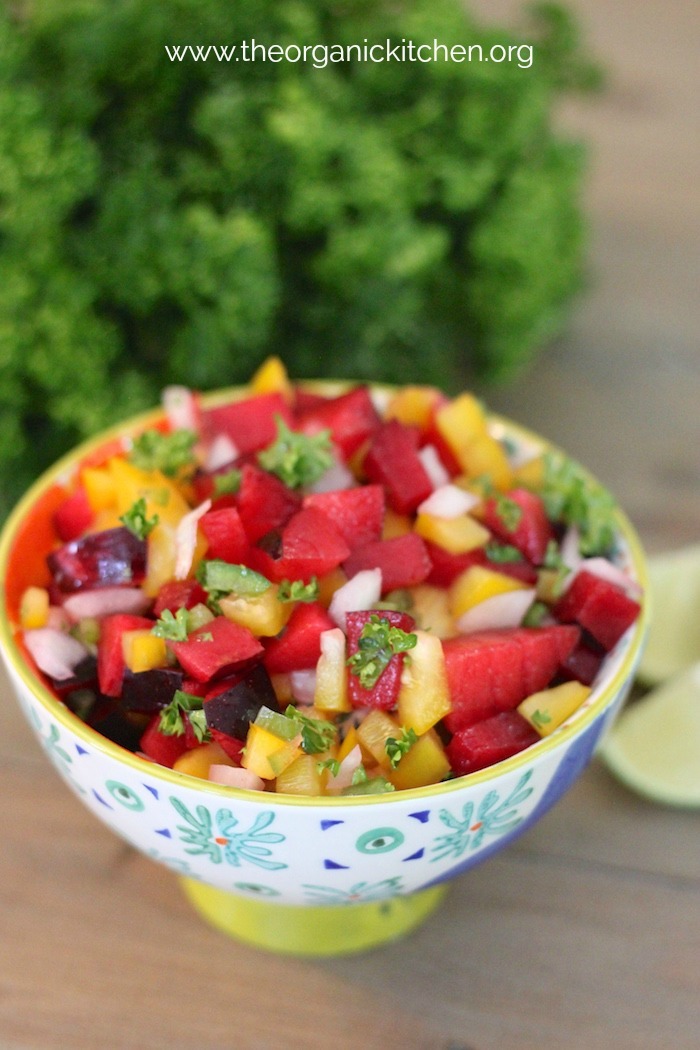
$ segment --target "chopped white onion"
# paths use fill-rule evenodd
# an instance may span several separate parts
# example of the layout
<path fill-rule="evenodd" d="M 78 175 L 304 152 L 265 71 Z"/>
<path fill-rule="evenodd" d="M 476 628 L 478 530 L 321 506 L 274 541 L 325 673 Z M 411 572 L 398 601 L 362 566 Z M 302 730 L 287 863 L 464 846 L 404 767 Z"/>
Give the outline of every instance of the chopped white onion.
<path fill-rule="evenodd" d="M 76 666 L 88 655 L 88 650 L 77 638 L 53 628 L 43 627 L 24 631 L 24 642 L 39 669 L 50 677 L 56 680 L 65 680 L 72 677 Z"/>
<path fill-rule="evenodd" d="M 308 488 L 308 492 L 319 493 L 349 489 L 356 485 L 355 477 L 343 461 L 340 455 L 334 451 L 334 459 L 332 465 L 313 483 Z"/>
<path fill-rule="evenodd" d="M 418 456 L 435 489 L 437 489 L 448 483 L 450 476 L 443 463 L 435 446 L 428 444 L 419 449 Z"/>
<path fill-rule="evenodd" d="M 579 531 L 575 526 L 571 526 L 565 533 L 560 546 L 560 556 L 564 565 L 573 573 L 577 570 L 582 560 L 579 547 L 580 543 L 580 535 Z M 567 579 L 570 580 L 570 573 Z"/>
<path fill-rule="evenodd" d="M 204 464 L 206 470 L 212 472 L 224 467 L 233 462 L 239 457 L 239 451 L 235 444 L 229 436 L 225 434 L 219 434 L 213 439 L 206 452 Z"/>
<path fill-rule="evenodd" d="M 211 509 L 212 501 L 207 499 L 197 507 L 182 517 L 177 525 L 175 535 L 176 555 L 174 577 L 178 580 L 184 580 L 187 576 L 191 569 L 197 542 L 197 529 L 199 520 Z"/>
<path fill-rule="evenodd" d="M 381 597 L 382 579 L 381 568 L 361 570 L 335 591 L 328 609 L 329 617 L 344 631 L 346 627 L 345 617 L 347 612 L 354 611 L 364 611 L 374 608 Z"/>
<path fill-rule="evenodd" d="M 315 669 L 305 669 L 290 672 L 290 682 L 293 698 L 303 705 L 312 705 L 314 698 L 316 686 L 316 673 Z"/>
<path fill-rule="evenodd" d="M 459 617 L 456 624 L 458 631 L 465 634 L 485 630 L 494 630 L 518 627 L 536 597 L 535 588 L 521 588 L 491 596 L 468 610 Z"/>
<path fill-rule="evenodd" d="M 152 601 L 140 587 L 115 587 L 98 588 L 77 592 L 68 596 L 63 603 L 63 609 L 73 624 L 85 618 L 97 618 L 118 613 L 123 613 L 139 615 L 147 610 Z"/>
<path fill-rule="evenodd" d="M 209 767 L 208 780 L 221 785 L 257 791 L 263 791 L 265 787 L 265 781 L 247 768 L 229 766 L 225 764 L 214 763 Z"/>
<path fill-rule="evenodd" d="M 359 744 L 356 744 L 341 762 L 337 774 L 330 776 L 327 783 L 327 790 L 330 792 L 335 792 L 351 785 L 354 773 L 362 763 L 362 752 Z"/>
<path fill-rule="evenodd" d="M 467 491 L 449 482 L 439 487 L 425 500 L 418 507 L 418 514 L 425 514 L 444 519 L 453 519 L 470 512 L 480 501 L 479 497 L 473 493 Z"/>
<path fill-rule="evenodd" d="M 161 400 L 166 416 L 172 430 L 198 430 L 199 419 L 195 394 L 188 387 L 177 385 L 171 385 L 164 388 Z"/>

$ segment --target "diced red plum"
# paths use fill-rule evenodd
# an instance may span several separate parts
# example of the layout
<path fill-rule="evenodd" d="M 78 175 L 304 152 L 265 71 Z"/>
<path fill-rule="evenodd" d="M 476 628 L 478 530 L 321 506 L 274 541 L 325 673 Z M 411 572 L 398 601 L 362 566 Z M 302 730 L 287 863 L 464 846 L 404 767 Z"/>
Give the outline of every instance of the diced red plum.
<path fill-rule="evenodd" d="M 124 709 L 151 715 L 165 707 L 171 702 L 176 691 L 183 689 L 184 672 L 176 668 L 154 668 L 145 671 L 133 672 L 127 669 L 122 680 L 121 703 Z"/>
<path fill-rule="evenodd" d="M 390 539 L 373 541 L 355 549 L 343 564 L 343 568 L 347 576 L 351 577 L 362 570 L 378 568 L 382 571 L 382 593 L 385 594 L 396 589 L 412 587 L 424 582 L 430 574 L 431 564 L 425 541 L 415 533 L 410 532 Z"/>
<path fill-rule="evenodd" d="M 308 583 L 312 577 L 321 577 L 339 566 L 350 554 L 349 547 L 329 517 L 316 507 L 305 507 L 298 511 L 283 528 L 280 539 L 280 556 L 276 557 L 258 548 L 254 553 L 253 566 L 270 580 L 277 582 L 284 580 L 302 580 Z"/>
<path fill-rule="evenodd" d="M 320 636 L 325 631 L 335 628 L 336 624 L 332 621 L 324 608 L 318 603 L 301 603 L 295 607 L 286 626 L 281 634 L 267 642 L 264 662 L 269 674 L 279 674 L 315 668 L 321 653 Z"/>
<path fill-rule="evenodd" d="M 369 484 L 340 490 L 311 494 L 304 498 L 304 507 L 315 507 L 325 513 L 331 520 L 351 550 L 364 544 L 379 539 L 381 535 L 385 513 L 385 499 L 383 486 Z"/>
<path fill-rule="evenodd" d="M 381 421 L 372 401 L 368 388 L 364 386 L 359 386 L 334 398 L 324 399 L 314 404 L 299 405 L 298 429 L 307 434 L 313 434 L 329 428 L 334 445 L 339 448 L 347 461 L 377 429 Z"/>
<path fill-rule="evenodd" d="M 209 440 L 224 433 L 230 439 L 240 454 L 260 451 L 272 443 L 277 437 L 277 416 L 281 417 L 288 426 L 293 426 L 292 414 L 284 397 L 279 392 L 254 396 L 211 408 L 203 412 L 203 429 Z"/>
<path fill-rule="evenodd" d="M 211 559 L 220 559 L 235 564 L 241 564 L 245 562 L 250 550 L 250 542 L 238 510 L 234 505 L 211 510 L 200 519 L 199 526 L 208 544 L 207 557 Z"/>
<path fill-rule="evenodd" d="M 88 529 L 94 520 L 94 513 L 90 505 L 85 489 L 81 485 L 68 498 L 57 507 L 53 517 L 54 526 L 58 535 L 62 542 L 67 542 L 77 539 Z"/>
<path fill-rule="evenodd" d="M 562 662 L 561 672 L 568 677 L 578 681 L 585 685 L 592 685 L 600 669 L 605 653 L 601 649 L 592 647 L 582 640 L 572 651 L 568 658 Z"/>
<path fill-rule="evenodd" d="M 249 726 L 263 706 L 275 711 L 280 709 L 269 675 L 264 666 L 256 665 L 241 678 L 223 688 L 212 690 L 205 696 L 204 709 L 207 726 L 212 732 L 234 738 L 239 741 L 246 739 Z"/>
<path fill-rule="evenodd" d="M 54 586 L 62 593 L 71 593 L 81 589 L 120 585 L 138 585 L 144 580 L 146 561 L 146 544 L 125 527 L 116 527 L 87 535 L 66 544 L 49 554 L 47 560 Z"/>
<path fill-rule="evenodd" d="M 617 585 L 582 569 L 575 576 L 567 590 L 554 607 L 553 612 L 556 618 L 565 623 L 577 623 L 609 652 L 640 614 L 640 604 L 629 596 Z"/>
<path fill-rule="evenodd" d="M 241 483 L 236 501 L 236 505 L 248 539 L 250 543 L 255 543 L 271 531 L 282 528 L 299 508 L 301 503 L 299 496 L 291 490 L 277 477 L 253 464 L 244 464 L 241 473 Z"/>
<path fill-rule="evenodd" d="M 182 580 L 173 580 L 162 585 L 155 600 L 153 608 L 153 616 L 158 619 L 164 611 L 168 610 L 174 614 L 181 608 L 189 609 L 198 604 L 206 604 L 208 594 L 201 585 L 193 578 Z"/>
<path fill-rule="evenodd" d="M 490 766 L 506 759 L 534 744 L 540 739 L 539 735 L 516 710 L 499 712 L 489 718 L 459 730 L 446 746 L 446 752 L 453 771 L 458 775 L 464 775 Z"/>
<path fill-rule="evenodd" d="M 406 426 L 394 419 L 382 424 L 375 433 L 363 461 L 363 468 L 370 481 L 384 486 L 390 506 L 399 513 L 411 513 L 433 492 L 433 484 L 418 454 L 419 434 L 416 428 Z"/>
<path fill-rule="evenodd" d="M 393 655 L 374 686 L 368 689 L 362 685 L 358 676 L 350 673 L 348 677 L 348 687 L 351 705 L 356 708 L 378 708 L 384 710 L 390 710 L 395 707 L 398 697 L 405 654 L 401 652 Z M 405 613 L 391 610 L 369 610 L 346 612 L 346 626 L 348 659 L 358 652 L 360 637 L 365 626 L 375 614 L 393 626 L 409 633 L 415 628 L 415 622 L 411 616 Z"/>
<path fill-rule="evenodd" d="M 519 628 L 479 632 L 443 641 L 448 682 L 453 707 L 444 720 L 446 727 L 451 733 L 505 709 L 514 708 L 529 695 L 548 686 L 578 641 L 581 632 L 564 624 L 537 628 Z"/>
<path fill-rule="evenodd" d="M 515 547 L 534 565 L 542 565 L 549 542 L 555 538 L 554 530 L 548 519 L 542 499 L 536 494 L 526 489 L 517 488 L 508 492 L 505 498 L 518 508 L 519 517 L 516 526 L 511 526 L 505 521 L 496 498 L 489 498 L 484 504 L 484 524 L 502 541 Z"/>
<path fill-rule="evenodd" d="M 169 642 L 169 645 L 186 674 L 201 682 L 206 682 L 247 668 L 262 655 L 263 648 L 260 642 L 248 629 L 230 621 L 223 616 L 218 616 L 189 635 L 186 641 Z"/>

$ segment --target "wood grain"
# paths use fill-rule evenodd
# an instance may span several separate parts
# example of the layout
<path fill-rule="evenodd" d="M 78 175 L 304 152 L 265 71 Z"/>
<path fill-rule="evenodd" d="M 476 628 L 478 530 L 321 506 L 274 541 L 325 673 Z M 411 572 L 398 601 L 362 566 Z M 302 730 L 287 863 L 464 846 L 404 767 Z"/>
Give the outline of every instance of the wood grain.
<path fill-rule="evenodd" d="M 406 941 L 359 957 L 322 962 L 283 959 L 247 948 L 204 926 L 192 913 L 171 875 L 116 840 L 60 783 L 25 726 L 2 678 L 0 682 L 0 894 L 0 1050 L 188 1050 L 295 1048 L 456 1050 L 596 1048 L 695 1050 L 700 1044 L 700 816 L 654 806 L 628 793 L 596 762 L 555 810 L 504 853 L 456 881 L 441 912 Z M 592 276 L 566 336 L 523 377 L 503 390 L 485 392 L 492 406 L 550 435 L 612 485 L 652 550 L 697 541 L 700 530 L 700 363 L 697 343 L 699 230 L 697 3 L 680 0 L 575 0 L 584 28 L 611 72 L 605 96 L 563 108 L 561 124 L 594 145 L 589 200 L 593 223 Z M 516 17 L 518 4 L 485 0 L 473 6 L 494 22 Z"/>

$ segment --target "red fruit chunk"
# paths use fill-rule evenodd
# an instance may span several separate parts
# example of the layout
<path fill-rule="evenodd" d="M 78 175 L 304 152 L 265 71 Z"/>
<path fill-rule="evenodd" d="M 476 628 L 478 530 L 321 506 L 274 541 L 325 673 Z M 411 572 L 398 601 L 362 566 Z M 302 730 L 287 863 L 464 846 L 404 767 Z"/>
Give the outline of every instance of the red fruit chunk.
<path fill-rule="evenodd" d="M 174 580 L 162 585 L 154 602 L 153 613 L 155 618 L 159 618 L 166 609 L 175 614 L 179 608 L 189 609 L 198 604 L 206 604 L 208 594 L 200 584 L 193 578 L 180 581 Z"/>
<path fill-rule="evenodd" d="M 77 590 L 124 584 L 137 585 L 141 583 L 145 575 L 146 543 L 138 538 L 125 527 L 116 527 L 90 534 L 70 542 L 50 553 L 46 559 L 55 585 L 61 593 L 71 593 Z"/>
<path fill-rule="evenodd" d="M 211 559 L 220 559 L 235 564 L 245 563 L 250 550 L 250 543 L 239 512 L 236 507 L 230 506 L 211 510 L 200 518 L 199 526 L 208 544 L 207 557 Z"/>
<path fill-rule="evenodd" d="M 304 507 L 314 507 L 324 512 L 331 520 L 351 550 L 364 544 L 380 538 L 385 514 L 385 499 L 383 486 L 370 484 L 341 490 L 313 494 L 306 496 L 303 503 Z"/>
<path fill-rule="evenodd" d="M 53 520 L 55 529 L 61 541 L 66 542 L 76 539 L 84 533 L 94 521 L 94 514 L 85 491 L 81 486 L 64 501 L 58 507 L 54 513 Z"/>
<path fill-rule="evenodd" d="M 314 668 L 320 656 L 320 637 L 323 632 L 336 626 L 320 603 L 303 603 L 296 606 L 283 632 L 277 637 L 267 642 L 264 663 L 269 674 L 277 674 Z"/>
<path fill-rule="evenodd" d="M 462 729 L 456 733 L 446 747 L 446 753 L 453 771 L 459 776 L 479 770 L 506 759 L 532 745 L 540 739 L 539 735 L 517 711 L 503 711 L 475 724 Z"/>
<path fill-rule="evenodd" d="M 241 483 L 237 498 L 236 504 L 245 532 L 250 543 L 255 543 L 268 533 L 282 527 L 300 507 L 300 498 L 294 493 L 277 477 L 252 464 L 244 464 L 241 473 Z"/>
<path fill-rule="evenodd" d="M 277 438 L 277 426 L 276 417 L 280 416 L 288 426 L 292 427 L 292 414 L 284 397 L 278 393 L 271 393 L 243 399 L 209 409 L 203 413 L 203 431 L 210 439 L 222 433 L 229 437 L 240 454 L 256 452 L 270 445 Z"/>
<path fill-rule="evenodd" d="M 297 429 L 308 434 L 316 433 L 329 428 L 333 442 L 347 460 L 374 432 L 380 425 L 381 420 L 374 406 L 368 388 L 359 386 L 335 398 L 327 399 L 300 411 Z"/>
<path fill-rule="evenodd" d="M 185 673 L 200 682 L 206 682 L 246 668 L 263 654 L 262 644 L 248 629 L 219 616 L 191 633 L 186 641 L 168 643 Z"/>
<path fill-rule="evenodd" d="M 548 544 L 554 537 L 554 530 L 548 519 L 543 502 L 537 494 L 525 489 L 513 489 L 506 494 L 506 499 L 517 506 L 519 515 L 516 526 L 512 527 L 504 520 L 503 513 L 499 508 L 499 500 L 491 498 L 484 503 L 484 524 L 502 541 L 515 547 L 534 565 L 542 565 Z"/>
<path fill-rule="evenodd" d="M 374 686 L 368 689 L 361 684 L 358 675 L 350 673 L 348 679 L 349 696 L 352 706 L 358 708 L 368 707 L 389 710 L 395 707 L 398 697 L 405 654 L 401 652 L 393 654 Z M 392 627 L 397 627 L 409 633 L 413 630 L 415 623 L 412 617 L 405 613 L 389 610 L 352 611 L 346 614 L 346 627 L 348 654 L 348 659 L 360 650 L 360 637 L 365 626 L 373 616 L 377 616 L 389 622 Z"/>
<path fill-rule="evenodd" d="M 490 558 L 485 548 L 479 548 L 465 553 L 453 554 L 436 544 L 427 542 L 426 546 L 431 563 L 431 569 L 427 582 L 437 586 L 448 587 L 463 572 L 475 565 L 490 568 L 528 584 L 534 584 L 537 580 L 537 571 L 531 563 L 524 559 L 517 561 L 501 561 Z"/>
<path fill-rule="evenodd" d="M 432 482 L 418 455 L 419 433 L 416 428 L 405 426 L 394 419 L 382 424 L 375 433 L 363 461 L 363 468 L 369 480 L 384 486 L 389 504 L 399 513 L 412 513 L 422 501 L 428 497 L 433 490 Z"/>
<path fill-rule="evenodd" d="M 329 517 L 316 507 L 306 507 L 297 512 L 282 529 L 280 540 L 281 553 L 277 558 L 262 550 L 254 551 L 254 567 L 274 583 L 284 579 L 309 581 L 313 576 L 320 577 L 334 569 L 347 559 L 350 553 L 349 547 Z"/>
<path fill-rule="evenodd" d="M 443 644 L 449 689 L 453 707 L 444 720 L 449 731 L 454 732 L 505 709 L 513 708 L 529 695 L 548 686 L 578 641 L 579 631 L 563 624 L 537 628 L 520 628 L 480 632 L 446 640 Z"/>
<path fill-rule="evenodd" d="M 122 636 L 125 631 L 147 629 L 152 629 L 154 620 L 131 614 L 113 614 L 102 618 L 100 626 L 100 634 L 97 650 L 97 662 L 98 680 L 101 693 L 107 696 L 116 697 L 120 695 L 126 667 L 122 647 Z"/>
<path fill-rule="evenodd" d="M 426 580 L 431 570 L 431 564 L 426 545 L 422 538 L 415 533 L 407 533 L 402 535 L 385 540 L 374 541 L 357 548 L 343 564 L 343 568 L 347 576 L 351 577 L 361 570 L 379 568 L 382 573 L 382 593 L 418 585 Z"/>
<path fill-rule="evenodd" d="M 578 681 L 585 685 L 591 685 L 599 671 L 605 655 L 604 651 L 595 649 L 581 641 L 572 651 L 568 658 L 562 664 L 562 673 L 570 678 Z"/>
<path fill-rule="evenodd" d="M 553 612 L 556 618 L 565 623 L 576 622 L 589 633 L 606 651 L 610 651 L 638 617 L 641 607 L 639 603 L 627 595 L 619 586 L 582 569 L 576 575 L 565 593 L 554 606 Z"/>
<path fill-rule="evenodd" d="M 149 758 L 161 765 L 172 768 L 175 762 L 187 749 L 187 744 L 185 734 L 173 735 L 167 735 L 160 732 L 159 727 L 160 715 L 155 715 L 140 738 L 140 750 Z"/>

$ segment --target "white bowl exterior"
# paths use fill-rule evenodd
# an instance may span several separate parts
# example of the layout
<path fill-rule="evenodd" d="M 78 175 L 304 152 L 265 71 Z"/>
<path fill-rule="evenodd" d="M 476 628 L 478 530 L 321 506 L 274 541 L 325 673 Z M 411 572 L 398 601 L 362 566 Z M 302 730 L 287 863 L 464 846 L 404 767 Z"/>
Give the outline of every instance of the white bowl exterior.
<path fill-rule="evenodd" d="M 227 891 L 297 905 L 362 903 L 414 892 L 453 877 L 490 856 L 528 828 L 559 799 L 586 766 L 597 743 L 623 701 L 631 676 L 623 676 L 607 703 L 582 732 L 533 746 L 522 764 L 508 763 L 500 775 L 496 767 L 489 778 L 466 777 L 437 788 L 343 802 L 281 800 L 276 795 L 234 791 L 192 778 L 163 776 L 161 768 L 124 752 L 124 758 L 115 757 L 115 746 L 88 742 L 83 727 L 73 732 L 70 713 L 58 721 L 8 662 L 8 673 L 20 704 L 43 749 L 64 780 L 96 816 L 138 850 L 175 871 Z"/>

